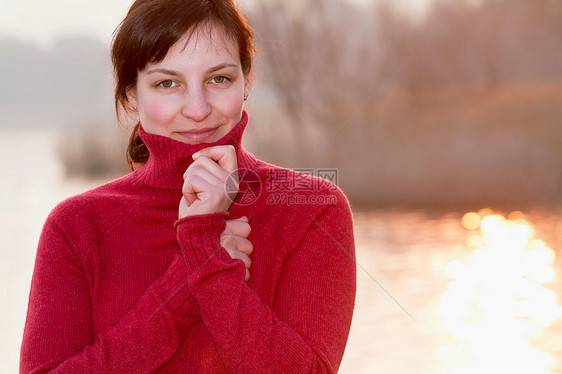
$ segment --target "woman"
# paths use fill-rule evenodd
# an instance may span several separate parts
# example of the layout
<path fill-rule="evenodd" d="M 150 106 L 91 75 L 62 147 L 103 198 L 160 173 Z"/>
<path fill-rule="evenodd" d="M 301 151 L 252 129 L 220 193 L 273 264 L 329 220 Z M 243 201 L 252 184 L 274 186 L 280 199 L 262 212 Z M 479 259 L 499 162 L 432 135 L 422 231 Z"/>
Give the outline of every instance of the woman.
<path fill-rule="evenodd" d="M 246 373 L 337 372 L 349 333 L 355 294 L 355 264 L 351 214 L 345 196 L 331 184 L 259 161 L 240 145 L 249 117 L 242 107 L 251 89 L 252 32 L 230 0 L 136 0 L 114 37 L 112 52 L 116 81 L 116 106 L 139 122 L 132 133 L 128 153 L 134 172 L 98 188 L 64 201 L 53 210 L 44 227 L 38 247 L 21 353 L 20 373 L 99 373 Z M 271 195 L 281 193 L 294 204 L 272 203 Z M 308 183 L 314 189 L 290 188 L 295 181 Z"/>

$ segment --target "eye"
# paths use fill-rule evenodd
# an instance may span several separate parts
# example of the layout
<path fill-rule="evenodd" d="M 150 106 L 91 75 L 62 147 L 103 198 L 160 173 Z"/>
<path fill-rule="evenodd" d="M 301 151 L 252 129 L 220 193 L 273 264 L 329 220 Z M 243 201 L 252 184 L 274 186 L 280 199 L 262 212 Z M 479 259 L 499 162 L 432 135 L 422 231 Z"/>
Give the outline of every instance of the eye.
<path fill-rule="evenodd" d="M 212 82 L 216 83 L 221 84 L 228 82 L 229 80 L 230 79 L 225 76 L 217 76 L 213 78 L 212 77 L 211 82 Z"/>
<path fill-rule="evenodd" d="M 169 88 L 177 86 L 177 83 L 172 80 L 164 80 L 160 82 L 156 85 L 158 86 L 166 88 Z"/>

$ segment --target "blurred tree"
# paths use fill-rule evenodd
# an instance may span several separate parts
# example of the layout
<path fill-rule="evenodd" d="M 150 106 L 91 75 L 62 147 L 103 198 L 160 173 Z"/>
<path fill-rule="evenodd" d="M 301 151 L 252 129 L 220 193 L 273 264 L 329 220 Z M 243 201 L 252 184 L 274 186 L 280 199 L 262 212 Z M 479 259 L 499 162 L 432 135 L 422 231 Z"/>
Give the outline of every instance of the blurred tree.
<path fill-rule="evenodd" d="M 359 106 L 364 98 L 372 94 L 380 78 L 377 31 L 366 13 L 352 4 L 337 0 L 308 0 L 300 2 L 280 0 L 270 0 L 259 3 L 252 16 L 254 25 L 260 38 L 259 43 L 263 74 L 273 87 L 283 112 L 287 114 L 293 127 L 298 147 L 304 149 L 322 138 L 328 139 L 338 133 L 355 107 Z M 332 148 L 331 153 L 338 153 L 337 149 Z M 313 138 L 305 136 L 312 133 Z"/>
<path fill-rule="evenodd" d="M 502 184 L 509 178 L 514 187 L 512 198 L 517 200 L 527 185 L 527 197 L 532 199 L 540 191 L 551 197 L 561 178 L 548 176 L 529 180 L 520 170 L 537 170 L 537 164 L 556 171 L 562 160 L 562 153 L 558 153 L 558 130 L 551 125 L 559 120 L 559 89 L 543 82 L 559 82 L 562 77 L 562 2 L 558 0 L 435 0 L 424 18 L 415 18 L 399 12 L 389 0 L 382 0 L 368 4 L 335 0 L 264 0 L 253 8 L 251 17 L 259 38 L 261 80 L 275 93 L 281 113 L 286 113 L 295 138 L 283 140 L 296 146 L 289 149 L 302 150 L 303 159 L 310 160 L 310 154 L 316 151 L 317 163 L 342 168 L 351 179 L 349 191 L 367 199 L 425 199 L 432 196 L 436 200 L 475 198 L 484 194 L 507 200 Z M 507 165 L 509 159 L 518 159 L 518 166 Z M 547 150 L 541 147 L 545 139 L 551 139 Z M 522 146 L 528 147 L 528 155 L 520 152 Z M 545 130 L 537 136 L 537 127 Z"/>

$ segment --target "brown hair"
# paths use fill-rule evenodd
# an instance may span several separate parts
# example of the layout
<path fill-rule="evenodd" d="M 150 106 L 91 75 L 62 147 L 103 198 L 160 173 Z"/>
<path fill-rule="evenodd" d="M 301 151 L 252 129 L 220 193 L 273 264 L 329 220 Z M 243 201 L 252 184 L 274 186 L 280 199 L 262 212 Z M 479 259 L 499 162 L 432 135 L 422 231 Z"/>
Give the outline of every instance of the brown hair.
<path fill-rule="evenodd" d="M 170 48 L 187 32 L 201 26 L 217 25 L 238 42 L 242 70 L 245 76 L 250 76 L 252 69 L 252 60 L 255 50 L 253 43 L 253 32 L 237 9 L 232 0 L 136 0 L 132 5 L 127 15 L 114 33 L 111 54 L 115 78 L 115 103 L 117 115 L 120 120 L 121 108 L 129 115 L 130 111 L 127 98 L 127 92 L 135 88 L 138 72 L 143 70 L 149 63 L 160 62 L 165 58 Z M 132 170 L 135 165 L 143 165 L 148 159 L 149 153 L 138 133 L 139 122 L 134 127 L 130 137 L 127 152 L 127 159 Z"/>

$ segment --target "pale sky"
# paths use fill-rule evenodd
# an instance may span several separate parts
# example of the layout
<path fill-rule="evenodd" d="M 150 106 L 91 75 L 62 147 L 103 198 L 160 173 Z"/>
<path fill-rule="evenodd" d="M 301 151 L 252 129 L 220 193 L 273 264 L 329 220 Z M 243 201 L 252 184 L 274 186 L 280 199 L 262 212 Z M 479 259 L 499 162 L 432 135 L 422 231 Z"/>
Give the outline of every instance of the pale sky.
<path fill-rule="evenodd" d="M 92 36 L 109 44 L 111 38 L 111 34 L 115 28 L 124 17 L 133 0 L 0 0 L 0 36 L 10 36 L 47 45 L 53 41 L 57 36 L 75 34 Z"/>
<path fill-rule="evenodd" d="M 7 36 L 35 42 L 47 47 L 56 37 L 63 35 L 87 35 L 95 37 L 109 45 L 112 33 L 115 28 L 124 17 L 133 0 L 0 0 L 0 38 Z M 430 0 L 393 0 L 392 3 L 400 8 L 416 13 L 423 12 Z M 259 0 L 238 0 L 239 4 Z M 361 2 L 372 2 L 377 0 L 346 0 Z"/>

